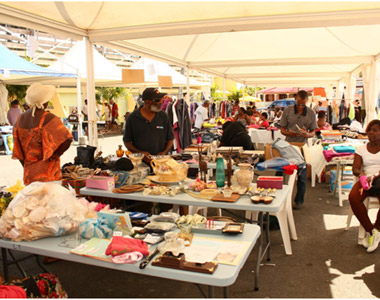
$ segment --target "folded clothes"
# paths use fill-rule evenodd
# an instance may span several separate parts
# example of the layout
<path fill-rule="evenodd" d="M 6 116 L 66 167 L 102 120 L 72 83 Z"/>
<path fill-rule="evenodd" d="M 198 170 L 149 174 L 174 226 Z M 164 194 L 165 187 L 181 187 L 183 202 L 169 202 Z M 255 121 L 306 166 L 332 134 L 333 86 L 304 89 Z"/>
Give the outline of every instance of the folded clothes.
<path fill-rule="evenodd" d="M 353 153 L 351 154 L 355 153 L 356 149 L 354 147 L 346 145 L 335 145 L 337 146 L 333 146 L 334 151 L 338 153 Z"/>
<path fill-rule="evenodd" d="M 139 252 L 145 256 L 150 254 L 149 253 L 149 252 L 147 244 L 143 241 L 131 238 L 118 236 L 113 236 L 111 243 L 108 246 L 105 253 L 106 255 L 110 255 L 115 256 L 130 252 L 135 252 L 135 251 Z"/>
<path fill-rule="evenodd" d="M 294 170 L 298 170 L 298 166 L 294 164 L 291 164 L 289 165 L 281 167 L 283 168 L 283 172 L 286 174 L 291 175 L 294 173 Z"/>
<path fill-rule="evenodd" d="M 323 153 L 325 158 L 327 162 L 330 162 L 333 158 L 337 157 L 350 156 L 354 155 L 351 153 L 337 153 L 332 150 L 323 150 Z"/>

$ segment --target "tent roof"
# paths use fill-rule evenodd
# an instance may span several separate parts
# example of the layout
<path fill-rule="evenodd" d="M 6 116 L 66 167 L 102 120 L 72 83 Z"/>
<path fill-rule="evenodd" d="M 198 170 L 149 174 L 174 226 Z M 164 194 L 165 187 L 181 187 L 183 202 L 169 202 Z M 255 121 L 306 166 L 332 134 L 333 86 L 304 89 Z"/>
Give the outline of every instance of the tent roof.
<path fill-rule="evenodd" d="M 336 85 L 337 81 L 360 69 L 361 65 L 377 59 L 380 52 L 380 39 L 376 38 L 380 30 L 380 2 L 327 1 L 323 2 L 271 2 L 185 1 L 179 2 L 165 1 L 139 2 L 135 1 L 121 2 L 1 2 L 0 7 L 0 19 L 5 23 L 28 27 L 78 39 L 87 35 L 91 41 L 120 50 L 203 71 L 247 84 L 261 86 L 319 86 Z"/>
<path fill-rule="evenodd" d="M 287 94 L 287 93 L 291 94 L 295 94 L 297 93 L 299 89 L 295 87 L 271 87 L 273 88 L 268 88 L 258 91 L 259 94 Z M 305 87 L 307 88 L 300 88 L 300 90 L 304 90 L 307 92 L 312 92 L 313 90 L 313 88 Z"/>
<path fill-rule="evenodd" d="M 84 41 L 78 41 L 64 56 L 54 63 L 47 68 L 58 71 L 63 71 L 75 73 L 79 73 L 82 79 L 87 77 L 86 56 L 86 49 Z M 121 82 L 121 69 L 113 64 L 103 56 L 95 49 L 93 48 L 94 67 L 94 71 L 95 83 L 98 84 L 114 82 L 116 81 Z"/>
<path fill-rule="evenodd" d="M 131 69 L 144 69 L 145 81 L 148 84 L 158 84 L 158 76 L 171 76 L 172 80 L 173 86 L 185 86 L 187 83 L 187 78 L 183 75 L 176 71 L 166 63 L 147 58 L 142 58 L 131 66 Z M 209 85 L 209 83 L 201 82 L 194 79 L 190 78 L 190 86 L 196 86 Z"/>
<path fill-rule="evenodd" d="M 0 79 L 10 84 L 17 80 L 21 84 L 29 84 L 33 78 L 37 77 L 59 78 L 76 77 L 76 74 L 68 72 L 59 72 L 47 69 L 31 63 L 20 57 L 4 46 L 5 45 L 0 44 Z"/>

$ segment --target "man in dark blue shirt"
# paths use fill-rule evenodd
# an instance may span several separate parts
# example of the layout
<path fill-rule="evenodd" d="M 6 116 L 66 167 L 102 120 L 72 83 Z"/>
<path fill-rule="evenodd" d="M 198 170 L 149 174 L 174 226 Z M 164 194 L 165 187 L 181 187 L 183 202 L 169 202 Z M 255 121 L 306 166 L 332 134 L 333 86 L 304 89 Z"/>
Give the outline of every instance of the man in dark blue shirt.
<path fill-rule="evenodd" d="M 144 153 L 147 159 L 151 155 L 165 155 L 172 147 L 174 136 L 172 125 L 166 113 L 161 111 L 162 99 L 166 94 L 164 93 L 160 93 L 156 88 L 146 88 L 142 95 L 142 100 L 144 101 L 144 105 L 133 111 L 127 119 L 123 139 L 125 145 L 132 153 Z"/>

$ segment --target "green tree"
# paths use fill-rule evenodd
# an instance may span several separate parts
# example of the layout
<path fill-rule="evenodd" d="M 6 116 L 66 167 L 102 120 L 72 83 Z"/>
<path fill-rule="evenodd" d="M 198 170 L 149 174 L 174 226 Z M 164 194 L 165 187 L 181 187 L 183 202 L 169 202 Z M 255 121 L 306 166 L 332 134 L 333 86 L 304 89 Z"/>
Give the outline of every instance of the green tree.
<path fill-rule="evenodd" d="M 26 91 L 29 86 L 25 85 L 8 85 L 7 83 L 6 88 L 8 91 L 8 101 L 19 100 L 21 104 L 24 104 L 25 102 Z"/>
<path fill-rule="evenodd" d="M 125 88 L 119 87 L 97 87 L 96 90 L 97 90 L 96 95 L 96 100 L 100 105 L 103 99 L 104 100 L 108 101 L 112 99 L 116 102 L 117 99 L 123 97 L 125 97 L 127 95 L 127 91 Z"/>

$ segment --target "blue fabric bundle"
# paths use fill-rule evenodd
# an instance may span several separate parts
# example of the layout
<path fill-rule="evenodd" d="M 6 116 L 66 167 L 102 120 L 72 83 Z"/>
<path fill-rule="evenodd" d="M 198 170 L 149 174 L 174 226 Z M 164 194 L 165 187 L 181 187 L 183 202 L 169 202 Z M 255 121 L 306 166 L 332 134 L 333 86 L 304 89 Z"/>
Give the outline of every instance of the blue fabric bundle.
<path fill-rule="evenodd" d="M 82 222 L 79 226 L 79 230 L 82 237 L 83 238 L 90 239 L 94 237 L 104 239 L 111 238 L 112 236 L 113 231 L 109 224 L 108 220 L 104 218 L 99 218 L 97 219 L 93 218 L 89 218 Z"/>
<path fill-rule="evenodd" d="M 341 145 L 336 145 L 338 146 L 333 146 L 334 151 L 338 153 L 355 153 L 356 149 L 355 148 L 351 146 Z"/>

